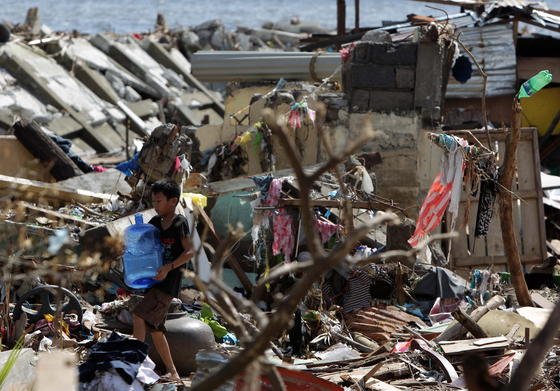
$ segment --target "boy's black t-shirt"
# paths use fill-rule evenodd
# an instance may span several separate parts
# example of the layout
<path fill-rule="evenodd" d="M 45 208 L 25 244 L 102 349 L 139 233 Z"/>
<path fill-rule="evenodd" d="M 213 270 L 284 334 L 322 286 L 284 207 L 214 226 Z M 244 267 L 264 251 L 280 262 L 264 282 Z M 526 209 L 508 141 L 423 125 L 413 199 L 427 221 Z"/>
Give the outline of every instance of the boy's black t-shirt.
<path fill-rule="evenodd" d="M 164 248 L 163 261 L 164 264 L 173 262 L 184 250 L 181 239 L 189 235 L 189 228 L 187 219 L 181 215 L 175 215 L 171 225 L 165 230 L 162 229 L 162 221 L 160 216 L 155 216 L 148 222 L 156 227 L 160 232 L 160 239 Z M 153 287 L 174 297 L 178 297 L 184 266 L 171 270 L 163 281 L 153 286 Z"/>

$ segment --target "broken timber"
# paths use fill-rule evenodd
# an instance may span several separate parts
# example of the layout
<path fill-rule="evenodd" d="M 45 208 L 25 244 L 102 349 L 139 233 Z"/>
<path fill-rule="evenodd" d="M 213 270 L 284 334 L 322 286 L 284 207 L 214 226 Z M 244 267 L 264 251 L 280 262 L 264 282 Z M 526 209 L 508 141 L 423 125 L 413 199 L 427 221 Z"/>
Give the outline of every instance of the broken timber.
<path fill-rule="evenodd" d="M 393 210 L 398 211 L 404 214 L 405 210 L 401 208 L 392 203 L 380 201 L 351 201 L 352 208 L 367 209 L 389 209 Z M 332 208 L 343 207 L 343 202 L 338 200 L 310 200 L 310 206 L 315 207 L 323 207 Z M 284 198 L 279 200 L 279 206 L 292 206 L 301 207 L 302 203 L 300 199 L 288 199 Z"/>
<path fill-rule="evenodd" d="M 21 144 L 25 146 L 33 156 L 39 159 L 42 163 L 53 166 L 49 171 L 56 180 L 62 180 L 83 174 L 81 170 L 76 165 L 56 143 L 42 130 L 36 122 L 26 123 L 19 121 L 13 125 L 14 134 Z"/>
<path fill-rule="evenodd" d="M 8 176 L 4 175 L 0 175 L 0 195 L 5 195 L 11 197 L 19 197 L 26 200 L 35 201 L 42 199 L 49 201 L 50 204 L 61 204 L 69 202 L 94 203 L 103 203 L 112 200 L 115 196 L 107 194 L 90 192 L 85 190 L 65 188 L 61 186 L 33 180 Z"/>

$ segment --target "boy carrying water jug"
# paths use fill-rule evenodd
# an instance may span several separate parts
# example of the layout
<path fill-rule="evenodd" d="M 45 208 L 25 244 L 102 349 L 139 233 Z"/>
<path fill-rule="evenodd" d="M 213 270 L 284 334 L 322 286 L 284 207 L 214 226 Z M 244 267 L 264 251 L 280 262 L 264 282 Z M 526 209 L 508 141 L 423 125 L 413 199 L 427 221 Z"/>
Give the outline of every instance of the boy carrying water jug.
<path fill-rule="evenodd" d="M 148 222 L 160 230 L 160 238 L 164 248 L 163 263 L 155 278 L 159 282 L 150 288 L 144 297 L 133 310 L 133 337 L 144 342 L 147 328 L 149 329 L 154 346 L 165 364 L 167 372 L 166 377 L 178 381 L 179 376 L 172 359 L 168 343 L 164 333 L 165 329 L 164 324 L 172 299 L 178 297 L 182 276 L 182 270 L 194 254 L 189 235 L 189 228 L 187 220 L 184 216 L 176 214 L 176 208 L 179 202 L 181 191 L 180 186 L 172 180 L 166 179 L 155 182 L 152 186 L 151 191 L 152 203 L 157 215 Z"/>

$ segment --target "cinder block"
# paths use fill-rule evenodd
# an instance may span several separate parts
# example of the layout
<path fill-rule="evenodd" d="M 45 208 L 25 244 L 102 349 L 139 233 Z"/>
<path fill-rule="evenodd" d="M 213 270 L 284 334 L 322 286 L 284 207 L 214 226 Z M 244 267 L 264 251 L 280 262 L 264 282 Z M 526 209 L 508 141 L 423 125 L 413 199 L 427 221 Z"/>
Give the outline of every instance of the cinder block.
<path fill-rule="evenodd" d="M 368 43 L 369 47 L 369 52 L 368 61 L 369 63 L 393 65 L 415 65 L 417 56 L 417 43 L 403 43 L 395 45 Z"/>
<path fill-rule="evenodd" d="M 397 88 L 410 89 L 414 88 L 415 80 L 415 69 L 411 67 L 410 68 L 398 67 L 396 69 L 396 84 Z"/>
<path fill-rule="evenodd" d="M 357 63 L 364 64 L 369 62 L 369 56 L 370 58 L 369 49 L 369 45 L 366 43 L 357 43 L 353 50 L 352 51 L 351 62 L 353 63 Z"/>
<path fill-rule="evenodd" d="M 369 64 L 352 64 L 350 71 L 350 81 L 352 89 L 361 88 L 396 88 L 396 73 L 394 67 L 389 65 Z"/>
<path fill-rule="evenodd" d="M 369 90 L 365 89 L 354 89 L 351 94 L 350 107 L 352 112 L 365 112 L 369 110 L 370 104 L 370 100 L 371 94 Z"/>
<path fill-rule="evenodd" d="M 374 111 L 404 111 L 413 110 L 414 106 L 414 91 L 396 91 L 378 90 L 374 90 L 370 99 L 370 109 Z"/>

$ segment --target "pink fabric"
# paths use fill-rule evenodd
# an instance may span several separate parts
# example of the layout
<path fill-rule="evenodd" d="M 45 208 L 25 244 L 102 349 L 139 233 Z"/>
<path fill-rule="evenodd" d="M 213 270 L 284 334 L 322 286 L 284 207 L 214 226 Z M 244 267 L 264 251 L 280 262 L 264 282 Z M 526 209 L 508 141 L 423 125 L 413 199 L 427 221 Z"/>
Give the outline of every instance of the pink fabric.
<path fill-rule="evenodd" d="M 93 166 L 93 171 L 96 172 L 104 172 L 108 170 L 104 167 L 99 165 L 93 165 L 92 168 Z"/>
<path fill-rule="evenodd" d="M 398 342 L 396 343 L 391 351 L 391 353 L 405 353 L 409 351 L 413 340 L 411 339 L 412 340 L 402 342 Z"/>
<path fill-rule="evenodd" d="M 302 126 L 301 110 L 298 108 L 291 110 L 290 111 L 288 118 L 288 122 L 292 128 L 293 129 L 295 130 L 301 128 Z"/>
<path fill-rule="evenodd" d="M 420 240 L 435 229 L 440 223 L 451 198 L 451 194 L 453 182 L 445 184 L 441 183 L 441 174 L 438 174 L 433 183 L 422 205 L 414 234 L 408 241 L 411 246 L 417 246 Z"/>
<path fill-rule="evenodd" d="M 277 178 L 276 178 L 271 181 L 268 192 L 267 197 L 264 201 L 263 204 L 266 206 L 277 206 L 281 195 L 282 184 L 282 180 Z"/>
<path fill-rule="evenodd" d="M 323 243 L 327 242 L 337 231 L 341 227 L 329 221 L 321 220 L 317 219 L 316 221 L 315 219 L 315 228 L 319 231 L 321 238 L 322 243 Z"/>
<path fill-rule="evenodd" d="M 273 255 L 284 254 L 284 258 L 286 262 L 290 262 L 292 253 L 294 248 L 295 238 L 295 233 L 293 227 L 293 217 L 287 213 L 283 208 L 279 213 L 273 215 L 273 243 L 272 247 Z"/>

